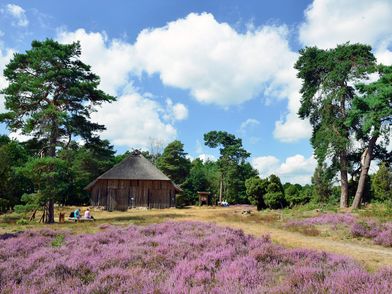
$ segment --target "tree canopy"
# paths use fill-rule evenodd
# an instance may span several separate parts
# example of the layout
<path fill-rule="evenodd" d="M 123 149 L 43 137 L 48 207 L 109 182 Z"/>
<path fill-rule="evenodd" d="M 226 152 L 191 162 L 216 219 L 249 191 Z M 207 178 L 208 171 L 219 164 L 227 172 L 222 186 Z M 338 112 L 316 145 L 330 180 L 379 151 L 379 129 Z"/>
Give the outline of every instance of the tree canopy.
<path fill-rule="evenodd" d="M 187 153 L 184 152 L 184 145 L 179 140 L 175 140 L 167 145 L 162 154 L 156 161 L 157 167 L 161 169 L 167 176 L 176 183 L 179 184 L 183 183 L 189 174 L 190 169 L 191 165 L 189 160 L 186 157 Z"/>

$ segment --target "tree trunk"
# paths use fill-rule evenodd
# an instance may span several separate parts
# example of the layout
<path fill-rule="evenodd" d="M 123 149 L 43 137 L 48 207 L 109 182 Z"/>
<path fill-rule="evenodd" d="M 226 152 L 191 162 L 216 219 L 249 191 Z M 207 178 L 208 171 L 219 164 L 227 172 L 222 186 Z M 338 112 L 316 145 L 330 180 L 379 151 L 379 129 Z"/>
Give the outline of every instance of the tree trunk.
<path fill-rule="evenodd" d="M 56 157 L 56 145 L 57 141 L 58 129 L 57 123 L 55 119 L 53 119 L 52 122 L 52 126 L 50 138 L 49 143 L 48 156 L 52 157 Z M 55 222 L 54 219 L 54 200 L 55 199 L 51 198 L 48 200 L 47 207 L 48 208 L 46 222 L 47 223 L 51 224 Z"/>
<path fill-rule="evenodd" d="M 223 177 L 222 175 L 220 181 L 220 185 L 219 200 L 219 204 L 223 203 L 222 202 L 223 186 Z"/>
<path fill-rule="evenodd" d="M 349 188 L 348 185 L 348 176 L 347 165 L 348 167 L 347 160 L 347 155 L 345 151 L 342 151 L 340 155 L 340 167 L 341 187 L 340 207 L 340 208 L 344 208 L 348 207 Z"/>
<path fill-rule="evenodd" d="M 370 162 L 371 164 L 373 150 L 378 137 L 377 136 L 373 136 L 370 140 L 368 146 L 364 151 L 361 158 L 361 171 L 359 180 L 354 200 L 351 207 L 352 209 L 356 209 L 360 207 L 364 192 L 369 169 L 370 167 Z"/>

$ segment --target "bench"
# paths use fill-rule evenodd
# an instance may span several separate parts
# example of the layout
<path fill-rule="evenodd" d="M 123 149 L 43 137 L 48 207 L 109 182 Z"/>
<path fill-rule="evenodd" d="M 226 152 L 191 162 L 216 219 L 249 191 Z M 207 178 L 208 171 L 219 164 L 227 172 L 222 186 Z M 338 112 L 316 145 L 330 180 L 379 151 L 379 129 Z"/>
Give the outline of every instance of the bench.
<path fill-rule="evenodd" d="M 72 217 L 68 217 L 68 221 L 77 222 L 92 221 L 94 221 L 94 219 L 90 218 L 91 219 L 85 218 L 78 218 L 80 219 Z"/>

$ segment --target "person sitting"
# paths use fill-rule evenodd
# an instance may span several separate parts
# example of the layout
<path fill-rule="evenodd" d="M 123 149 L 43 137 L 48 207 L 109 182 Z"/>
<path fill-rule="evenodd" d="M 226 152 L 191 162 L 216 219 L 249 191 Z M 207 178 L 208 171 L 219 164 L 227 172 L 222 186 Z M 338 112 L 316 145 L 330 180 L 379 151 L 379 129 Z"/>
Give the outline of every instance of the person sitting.
<path fill-rule="evenodd" d="M 87 208 L 84 214 L 84 219 L 90 219 L 94 220 L 94 218 L 91 214 L 89 208 Z"/>
<path fill-rule="evenodd" d="M 78 220 L 79 220 L 81 216 L 80 211 L 80 210 L 78 207 L 74 212 L 74 218 Z"/>

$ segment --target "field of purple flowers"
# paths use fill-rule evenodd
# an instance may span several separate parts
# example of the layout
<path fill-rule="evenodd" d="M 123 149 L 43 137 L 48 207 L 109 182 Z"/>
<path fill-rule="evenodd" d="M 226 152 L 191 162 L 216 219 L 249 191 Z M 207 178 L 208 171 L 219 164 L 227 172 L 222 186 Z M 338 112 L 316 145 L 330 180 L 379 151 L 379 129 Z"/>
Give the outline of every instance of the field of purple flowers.
<path fill-rule="evenodd" d="M 343 227 L 348 228 L 352 237 L 362 237 L 372 239 L 375 244 L 381 245 L 387 247 L 392 247 L 392 222 L 381 223 L 372 219 L 360 219 L 349 213 L 327 213 L 314 217 L 312 217 L 301 220 L 295 220 L 289 221 L 286 225 L 287 228 L 309 228 L 309 226 L 324 225 L 331 225 L 331 229 L 336 229 L 339 227 Z"/>
<path fill-rule="evenodd" d="M 8 235 L 6 240 L 0 240 L 0 293 L 6 293 L 213 293 L 392 293 L 392 268 L 385 268 L 375 273 L 369 273 L 351 259 L 344 257 L 302 249 L 287 249 L 272 243 L 268 237 L 257 238 L 246 235 L 241 231 L 198 222 L 168 222 L 145 227 L 133 226 L 122 228 L 109 226 L 103 227 L 101 232 L 95 234 L 75 235 L 65 232 L 45 230 L 24 232 L 16 236 Z"/>

